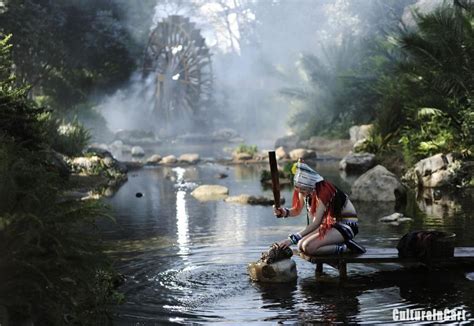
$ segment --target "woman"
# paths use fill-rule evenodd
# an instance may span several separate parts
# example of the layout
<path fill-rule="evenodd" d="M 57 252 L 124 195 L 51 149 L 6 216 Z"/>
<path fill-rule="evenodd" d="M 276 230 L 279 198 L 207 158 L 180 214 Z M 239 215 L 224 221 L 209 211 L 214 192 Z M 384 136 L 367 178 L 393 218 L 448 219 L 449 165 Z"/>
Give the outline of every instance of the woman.
<path fill-rule="evenodd" d="M 366 250 L 352 240 L 358 232 L 358 220 L 356 210 L 346 194 L 329 182 L 325 180 L 305 163 L 299 162 L 294 165 L 294 194 L 291 208 L 274 208 L 274 215 L 284 218 L 298 216 L 301 212 L 305 203 L 308 214 L 308 226 L 298 233 L 292 234 L 285 240 L 278 244 L 282 247 L 287 247 L 293 244 L 298 244 L 299 250 L 308 255 L 317 255 L 340 254 L 350 250 L 356 253 L 362 253 Z"/>

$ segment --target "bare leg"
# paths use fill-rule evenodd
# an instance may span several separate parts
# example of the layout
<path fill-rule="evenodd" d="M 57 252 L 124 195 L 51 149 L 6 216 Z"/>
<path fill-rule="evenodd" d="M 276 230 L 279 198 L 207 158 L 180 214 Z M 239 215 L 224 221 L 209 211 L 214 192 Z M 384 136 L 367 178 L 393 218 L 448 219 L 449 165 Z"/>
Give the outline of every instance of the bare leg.
<path fill-rule="evenodd" d="M 336 244 L 344 243 L 344 239 L 340 232 L 333 228 L 331 228 L 322 239 L 318 238 L 319 234 L 311 234 L 304 238 L 300 242 L 299 249 L 306 254 L 309 255 L 334 254 L 336 250 Z"/>

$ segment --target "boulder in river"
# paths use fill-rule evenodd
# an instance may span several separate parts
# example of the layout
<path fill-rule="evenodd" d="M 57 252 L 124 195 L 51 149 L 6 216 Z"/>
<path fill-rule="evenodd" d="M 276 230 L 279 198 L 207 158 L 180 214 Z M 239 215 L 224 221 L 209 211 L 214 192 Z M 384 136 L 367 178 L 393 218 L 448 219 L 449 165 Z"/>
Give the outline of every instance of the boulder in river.
<path fill-rule="evenodd" d="M 290 151 L 289 155 L 291 159 L 291 160 L 306 159 L 316 159 L 317 156 L 315 151 L 301 148 L 300 148 Z"/>
<path fill-rule="evenodd" d="M 229 189 L 226 187 L 219 185 L 202 185 L 194 189 L 191 193 L 191 195 L 195 197 L 197 199 L 203 201 L 218 200 L 223 199 L 227 197 L 229 193 Z"/>
<path fill-rule="evenodd" d="M 173 164 L 177 163 L 177 158 L 173 155 L 170 155 L 163 157 L 161 161 L 162 164 Z"/>
<path fill-rule="evenodd" d="M 282 146 L 279 146 L 275 151 L 275 155 L 277 160 L 285 159 L 288 158 L 288 155 Z"/>
<path fill-rule="evenodd" d="M 150 165 L 154 165 L 159 163 L 162 159 L 162 158 L 159 154 L 155 154 L 153 155 L 146 160 L 146 163 Z"/>
<path fill-rule="evenodd" d="M 458 177 L 458 175 L 461 171 L 461 163 L 459 160 L 455 160 L 452 154 L 445 155 L 440 153 L 427 158 L 423 159 L 416 163 L 414 167 L 406 173 L 403 179 L 418 186 L 429 188 L 434 188 L 453 185 Z"/>
<path fill-rule="evenodd" d="M 381 165 L 377 165 L 377 166 L 364 173 L 356 180 L 352 186 L 352 190 L 351 199 L 362 201 L 391 201 L 399 203 L 406 200 L 406 190 L 396 176 Z"/>
<path fill-rule="evenodd" d="M 145 154 L 145 152 L 142 147 L 138 146 L 134 146 L 133 148 L 132 146 L 131 155 L 134 157 L 143 157 Z"/>
<path fill-rule="evenodd" d="M 248 271 L 250 278 L 254 281 L 268 283 L 283 283 L 292 282 L 297 279 L 297 274 L 296 263 L 291 259 L 285 259 L 274 263 L 268 264 L 264 262 L 260 262 L 250 263 L 248 266 Z"/>
<path fill-rule="evenodd" d="M 183 154 L 179 157 L 178 161 L 182 163 L 193 164 L 195 164 L 199 162 L 200 161 L 200 157 L 199 154 L 191 153 L 187 153 L 189 154 Z"/>
<path fill-rule="evenodd" d="M 370 169 L 375 166 L 375 154 L 369 153 L 353 153 L 351 152 L 342 159 L 339 164 L 340 170 L 344 170 L 348 173 L 359 173 L 364 172 Z"/>

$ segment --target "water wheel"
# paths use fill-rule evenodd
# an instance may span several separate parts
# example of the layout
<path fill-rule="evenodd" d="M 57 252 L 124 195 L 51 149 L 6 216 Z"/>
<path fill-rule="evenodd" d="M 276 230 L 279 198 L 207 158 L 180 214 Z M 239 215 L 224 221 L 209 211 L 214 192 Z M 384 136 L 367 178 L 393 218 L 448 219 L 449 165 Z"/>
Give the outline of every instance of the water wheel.
<path fill-rule="evenodd" d="M 144 62 L 144 77 L 153 76 L 155 89 L 154 104 L 153 112 L 160 129 L 170 129 L 170 121 L 191 121 L 196 120 L 201 112 L 201 108 L 206 106 L 211 99 L 213 78 L 210 53 L 200 32 L 190 20 L 182 16 L 172 15 L 158 23 L 155 29 L 151 32 L 146 50 Z M 173 126 L 173 131 L 179 131 Z"/>

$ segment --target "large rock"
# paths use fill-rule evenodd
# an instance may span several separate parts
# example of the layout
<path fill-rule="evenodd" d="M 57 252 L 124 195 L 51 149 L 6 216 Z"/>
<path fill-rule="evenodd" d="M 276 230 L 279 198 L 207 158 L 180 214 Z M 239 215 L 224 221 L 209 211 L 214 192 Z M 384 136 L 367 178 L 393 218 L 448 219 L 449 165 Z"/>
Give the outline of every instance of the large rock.
<path fill-rule="evenodd" d="M 134 146 L 133 148 L 132 146 L 131 155 L 134 157 L 143 157 L 145 154 L 145 152 L 142 147 L 138 146 Z"/>
<path fill-rule="evenodd" d="M 377 166 L 366 172 L 357 179 L 352 186 L 352 190 L 351 199 L 362 201 L 384 201 L 403 202 L 406 198 L 406 189 L 400 182 L 396 176 L 381 165 L 377 165 Z"/>
<path fill-rule="evenodd" d="M 203 201 L 218 200 L 223 199 L 228 196 L 229 192 L 228 188 L 218 185 L 202 185 L 193 190 L 195 191 L 191 192 L 192 197 L 193 196 L 197 199 Z"/>
<path fill-rule="evenodd" d="M 106 177 L 109 181 L 109 185 L 115 185 L 122 182 L 126 180 L 127 178 L 126 174 L 128 170 L 123 164 L 111 157 L 100 157 L 96 155 L 84 157 L 76 157 L 68 160 L 68 163 L 74 173 L 84 176 L 101 176 Z"/>
<path fill-rule="evenodd" d="M 375 166 L 375 154 L 367 153 L 349 153 L 340 161 L 339 166 L 341 170 L 345 170 L 348 173 L 357 173 L 364 172 L 370 169 Z"/>
<path fill-rule="evenodd" d="M 352 142 L 348 139 L 328 139 L 323 137 L 313 136 L 308 141 L 301 142 L 301 146 L 310 149 L 315 150 L 319 157 L 329 157 L 341 159 L 352 149 Z"/>
<path fill-rule="evenodd" d="M 68 178 L 71 172 L 71 170 L 68 164 L 67 163 L 67 158 L 63 155 L 53 150 L 51 150 L 46 152 L 47 160 L 47 164 L 57 171 L 60 176 L 64 178 Z"/>
<path fill-rule="evenodd" d="M 350 139 L 353 143 L 355 143 L 360 140 L 363 140 L 369 137 L 370 133 L 371 132 L 373 128 L 373 124 L 369 124 L 365 125 L 359 125 L 353 126 L 349 129 Z"/>
<path fill-rule="evenodd" d="M 173 155 L 170 155 L 163 157 L 161 161 L 162 164 L 173 164 L 177 163 L 177 158 Z"/>
<path fill-rule="evenodd" d="M 178 161 L 183 163 L 194 164 L 198 163 L 200 161 L 200 157 L 199 154 L 191 153 L 187 153 L 189 154 L 183 154 L 179 157 Z"/>
<path fill-rule="evenodd" d="M 445 155 L 443 154 L 438 154 L 419 161 L 414 167 L 405 174 L 404 179 L 417 185 L 428 188 L 433 188 L 447 186 L 453 184 L 458 175 L 461 170 L 461 162 L 454 159 L 452 154 Z"/>
<path fill-rule="evenodd" d="M 268 283 L 281 283 L 292 282 L 297 279 L 297 274 L 296 263 L 291 259 L 285 259 L 274 263 L 269 264 L 262 262 L 250 263 L 248 266 L 248 271 L 250 278 L 254 281 Z"/>
<path fill-rule="evenodd" d="M 110 152 L 108 146 L 104 144 L 100 144 L 97 146 L 92 146 L 87 147 L 84 153 L 89 154 L 94 154 L 99 157 L 103 158 L 106 157 L 111 157 L 112 159 L 113 155 Z"/>
<path fill-rule="evenodd" d="M 283 137 L 277 139 L 275 143 L 275 148 L 282 147 L 286 150 L 290 150 L 299 147 L 300 138 L 296 135 L 292 134 L 294 135 L 287 135 Z"/>
<path fill-rule="evenodd" d="M 242 195 L 226 197 L 224 201 L 232 203 L 244 204 L 269 206 L 274 204 L 274 198 L 272 197 L 259 196 L 255 196 L 244 194 L 240 194 Z M 282 206 L 285 202 L 285 198 L 280 198 L 280 203 Z"/>
<path fill-rule="evenodd" d="M 146 160 L 146 163 L 150 165 L 155 165 L 159 163 L 162 159 L 162 158 L 159 154 L 155 154 L 153 155 Z"/>
<path fill-rule="evenodd" d="M 286 152 L 282 146 L 278 147 L 275 151 L 275 155 L 277 160 L 279 160 L 287 158 L 288 156 Z"/>
<path fill-rule="evenodd" d="M 304 148 L 299 148 L 291 151 L 290 151 L 289 155 L 292 160 L 305 159 L 316 159 L 317 156 L 315 151 L 311 150 L 303 149 Z"/>

